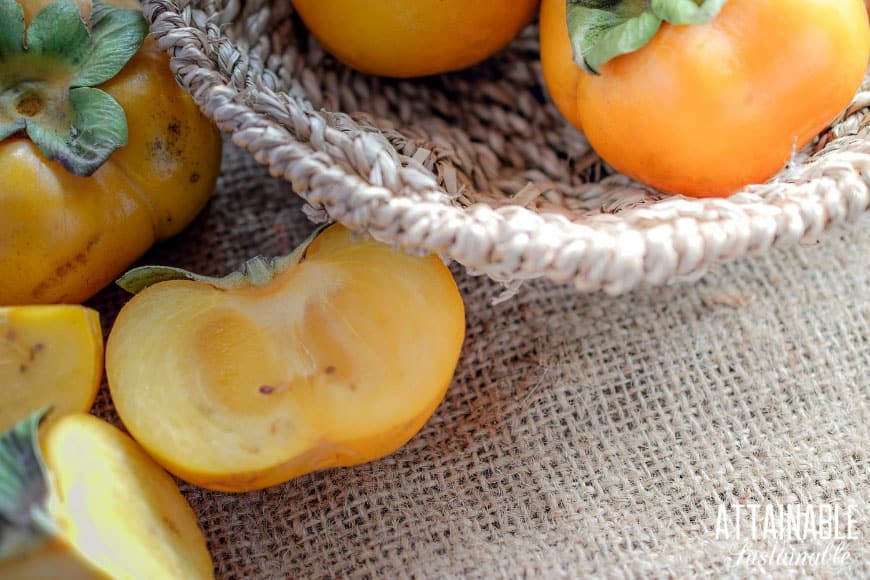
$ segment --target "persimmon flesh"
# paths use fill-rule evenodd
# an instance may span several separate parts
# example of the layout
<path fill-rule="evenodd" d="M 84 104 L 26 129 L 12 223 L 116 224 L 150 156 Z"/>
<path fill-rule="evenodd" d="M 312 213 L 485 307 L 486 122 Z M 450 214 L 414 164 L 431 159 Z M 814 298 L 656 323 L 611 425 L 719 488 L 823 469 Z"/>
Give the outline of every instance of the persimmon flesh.
<path fill-rule="evenodd" d="M 0 307 L 0 395 L 4 401 L 0 408 L 0 433 L 4 432 L 29 414 L 49 406 L 53 408 L 49 421 L 71 412 L 87 412 L 92 406 L 101 382 L 103 365 L 103 337 L 98 313 L 91 309 L 76 305 L 39 305 L 35 306 Z"/>
<path fill-rule="evenodd" d="M 167 470 L 192 483 L 216 490 L 243 491 L 266 487 L 315 470 L 363 463 L 391 453 L 417 433 L 443 399 L 455 369 L 464 336 L 464 306 L 449 269 L 435 256 L 415 257 L 366 238 L 357 238 L 341 226 L 332 226 L 302 249 L 266 270 L 249 267 L 249 276 L 162 281 L 141 291 L 121 311 L 107 345 L 107 372 L 115 405 L 128 430 Z"/>
<path fill-rule="evenodd" d="M 214 567 L 195 514 L 171 477 L 128 436 L 115 427 L 91 415 L 73 412 L 42 425 L 37 435 L 33 414 L 0 438 L 0 453 L 6 458 L 15 457 L 15 465 L 0 461 L 0 514 L 16 514 L 14 518 L 0 518 L 0 577 L 27 580 L 57 578 L 81 580 L 156 578 L 214 579 Z"/>

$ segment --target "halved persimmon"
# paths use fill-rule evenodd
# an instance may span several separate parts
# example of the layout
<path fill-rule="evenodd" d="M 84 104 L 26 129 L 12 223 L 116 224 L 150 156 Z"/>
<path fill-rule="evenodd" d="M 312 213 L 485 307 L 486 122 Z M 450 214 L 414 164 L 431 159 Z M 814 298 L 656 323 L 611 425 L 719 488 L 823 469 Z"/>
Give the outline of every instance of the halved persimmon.
<path fill-rule="evenodd" d="M 416 257 L 333 225 L 285 258 L 249 261 L 244 271 L 221 279 L 200 277 L 177 269 L 148 267 L 132 271 L 119 282 L 137 294 L 120 312 L 107 345 L 107 373 L 115 406 L 129 431 L 167 470 L 192 483 L 217 490 L 242 491 L 266 487 L 315 470 L 363 463 L 391 453 L 415 435 L 442 401 L 455 369 L 465 333 L 464 305 L 450 271 L 437 256 Z"/>
<path fill-rule="evenodd" d="M 92 406 L 101 382 L 103 365 L 103 339 L 98 312 L 91 309 L 76 305 L 30 306 L 0 307 L 0 393 L 4 401 L 0 408 L 0 432 L 5 431 L 33 412 L 49 406 L 53 408 L 49 421 L 71 412 L 87 412 Z"/>
<path fill-rule="evenodd" d="M 24 580 L 58 579 L 71 580 L 90 580 L 152 578 L 210 579 L 214 577 L 214 567 L 195 514 L 171 477 L 128 436 L 115 427 L 91 415 L 71 412 L 50 422 L 40 421 L 45 414 L 43 409 L 28 416 L 0 436 L 0 577 Z"/>

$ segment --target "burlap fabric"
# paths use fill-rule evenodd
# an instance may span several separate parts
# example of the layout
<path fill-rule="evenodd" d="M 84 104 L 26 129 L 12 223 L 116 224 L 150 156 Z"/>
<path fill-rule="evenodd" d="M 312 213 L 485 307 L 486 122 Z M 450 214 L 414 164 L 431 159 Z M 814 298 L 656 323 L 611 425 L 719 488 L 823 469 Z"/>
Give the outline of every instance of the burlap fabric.
<path fill-rule="evenodd" d="M 503 287 L 455 268 L 468 310 L 468 333 L 461 362 L 447 398 L 421 433 L 395 455 L 368 465 L 313 474 L 263 492 L 235 495 L 183 487 L 205 530 L 220 578 L 422 577 L 655 577 L 724 576 L 869 578 L 870 411 L 870 233 L 865 229 L 827 239 L 824 245 L 783 250 L 714 269 L 701 281 L 612 297 L 576 294 L 572 289 L 542 281 L 528 283 L 512 300 L 493 306 Z M 288 183 L 272 178 L 246 154 L 229 146 L 216 195 L 203 215 L 180 237 L 153 250 L 142 262 L 178 265 L 209 274 L 225 274 L 253 255 L 285 254 L 312 229 Z M 718 541 L 714 533 L 718 504 L 765 502 L 854 505 L 858 539 L 841 542 L 851 558 L 840 566 L 734 565 L 747 540 Z M 107 330 L 125 294 L 111 287 L 91 302 L 101 310 Z M 95 412 L 117 422 L 104 388 Z"/>

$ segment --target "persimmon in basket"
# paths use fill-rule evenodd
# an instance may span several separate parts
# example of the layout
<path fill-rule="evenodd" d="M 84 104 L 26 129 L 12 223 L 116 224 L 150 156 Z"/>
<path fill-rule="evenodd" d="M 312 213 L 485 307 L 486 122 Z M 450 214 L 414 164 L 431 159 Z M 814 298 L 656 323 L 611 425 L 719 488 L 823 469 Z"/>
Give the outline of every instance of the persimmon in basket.
<path fill-rule="evenodd" d="M 542 61 L 547 84 L 558 107 L 573 124 L 582 130 L 601 157 L 621 172 L 662 191 L 699 197 L 726 196 L 749 184 L 765 182 L 783 168 L 793 154 L 822 132 L 851 101 L 864 77 L 870 49 L 870 30 L 866 9 L 860 0 L 702 0 L 617 1 L 605 3 L 588 0 L 543 0 L 540 26 Z"/>
<path fill-rule="evenodd" d="M 502 49 L 531 21 L 540 0 L 406 0 L 399 2 L 392 0 L 293 0 L 294 6 L 307 26 L 328 51 L 346 64 L 363 72 L 390 77 L 416 77 L 461 69 L 480 62 Z"/>

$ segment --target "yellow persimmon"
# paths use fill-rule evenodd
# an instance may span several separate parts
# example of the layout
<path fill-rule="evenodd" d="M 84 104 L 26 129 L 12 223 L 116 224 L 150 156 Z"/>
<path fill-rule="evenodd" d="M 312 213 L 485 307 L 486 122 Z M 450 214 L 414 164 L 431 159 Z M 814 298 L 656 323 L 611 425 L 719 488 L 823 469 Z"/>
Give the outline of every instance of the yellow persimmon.
<path fill-rule="evenodd" d="M 137 3 L 126 0 L 90 3 L 0 0 L 5 20 L 0 33 L 0 270 L 3 274 L 0 305 L 83 301 L 107 284 L 157 241 L 170 237 L 186 226 L 205 204 L 219 172 L 221 145 L 219 132 L 175 81 L 166 57 L 146 35 L 147 27 Z"/>
<path fill-rule="evenodd" d="M 441 402 L 455 370 L 464 335 L 464 305 L 450 272 L 437 256 L 412 256 L 367 238 L 357 238 L 341 226 L 331 226 L 288 257 L 269 262 L 258 258 L 247 263 L 246 272 L 215 280 L 168 268 L 135 269 L 121 280 L 122 285 L 138 293 L 120 312 L 107 344 L 107 374 L 114 403 L 127 429 L 152 456 L 178 477 L 209 489 L 242 491 L 266 487 L 312 471 L 367 462 L 395 451 L 419 430 Z"/>
<path fill-rule="evenodd" d="M 569 121 L 582 130 L 601 157 L 616 169 L 664 192 L 702 197 L 729 195 L 747 184 L 765 182 L 785 166 L 795 150 L 807 144 L 849 104 L 864 77 L 870 50 L 870 28 L 867 13 L 860 0 L 706 0 L 695 2 L 680 0 L 597 2 L 590 0 L 543 0 L 540 25 L 543 71 L 554 100 Z"/>
<path fill-rule="evenodd" d="M 195 515 L 169 474 L 158 465 L 128 436 L 102 420 L 87 414 L 69 414 L 38 429 L 40 412 L 21 422 L 0 438 L 0 563 L 0 577 L 20 580 L 58 578 L 79 580 L 153 578 L 209 579 L 214 577 L 212 561 Z"/>
<path fill-rule="evenodd" d="M 27 415 L 49 406 L 53 407 L 52 419 L 72 412 L 86 412 L 91 408 L 101 382 L 103 365 L 103 339 L 98 312 L 81 306 L 65 305 L 0 307 L 0 433 L 4 432 Z"/>
<path fill-rule="evenodd" d="M 392 0 L 292 0 L 301 18 L 326 49 L 346 64 L 363 72 L 392 77 L 414 77 L 461 69 L 480 62 L 505 47 L 532 18 L 540 0 L 411 0 L 396 2 Z"/>

